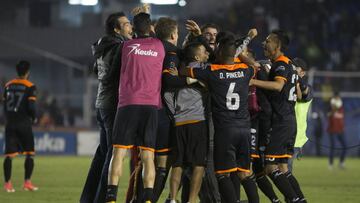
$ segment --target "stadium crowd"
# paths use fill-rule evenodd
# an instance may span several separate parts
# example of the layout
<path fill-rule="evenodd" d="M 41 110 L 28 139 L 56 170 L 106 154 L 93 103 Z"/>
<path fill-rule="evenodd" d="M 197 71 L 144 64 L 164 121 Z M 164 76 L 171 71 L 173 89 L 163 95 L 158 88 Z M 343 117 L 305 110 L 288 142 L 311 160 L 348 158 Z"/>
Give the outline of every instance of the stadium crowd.
<path fill-rule="evenodd" d="M 228 7 L 219 7 L 213 15 L 205 16 L 192 16 L 192 18 L 197 19 L 199 23 L 210 22 L 223 25 L 223 29 L 230 30 L 236 33 L 246 34 L 243 32 L 250 27 L 256 27 L 259 31 L 259 37 L 265 37 L 264 34 L 274 29 L 282 28 L 288 30 L 291 37 L 298 39 L 292 45 L 289 51 L 289 55 L 295 55 L 305 59 L 312 66 L 316 67 L 320 70 L 349 71 L 359 71 L 360 63 L 359 59 L 360 49 L 360 27 L 358 26 L 360 22 L 360 6 L 356 0 L 343 1 L 340 5 L 337 0 L 317 0 L 293 1 L 290 3 L 285 3 L 280 0 L 269 1 L 263 0 L 257 0 L 253 1 L 236 1 Z M 240 12 L 245 9 L 248 12 Z"/>

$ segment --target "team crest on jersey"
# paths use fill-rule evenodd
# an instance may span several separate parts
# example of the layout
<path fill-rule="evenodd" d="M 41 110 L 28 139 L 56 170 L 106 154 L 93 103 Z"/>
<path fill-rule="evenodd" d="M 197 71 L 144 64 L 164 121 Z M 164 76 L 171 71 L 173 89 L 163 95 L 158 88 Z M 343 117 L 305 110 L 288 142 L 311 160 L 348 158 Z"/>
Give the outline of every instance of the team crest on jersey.
<path fill-rule="evenodd" d="M 275 71 L 277 72 L 280 71 L 285 71 L 286 67 L 285 69 L 285 66 L 278 66 Z"/>

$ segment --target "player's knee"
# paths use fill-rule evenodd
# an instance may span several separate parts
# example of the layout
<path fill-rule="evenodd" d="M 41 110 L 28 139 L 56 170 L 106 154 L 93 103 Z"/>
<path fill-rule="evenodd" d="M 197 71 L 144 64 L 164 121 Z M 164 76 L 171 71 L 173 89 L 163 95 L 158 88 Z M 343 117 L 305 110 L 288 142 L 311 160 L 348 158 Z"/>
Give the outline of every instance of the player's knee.
<path fill-rule="evenodd" d="M 288 164 L 279 164 L 279 166 L 278 166 L 280 171 L 284 173 L 288 172 Z"/>
<path fill-rule="evenodd" d="M 141 159 L 143 162 L 147 162 L 152 161 L 153 163 L 154 159 L 154 152 L 152 152 L 148 150 L 142 150 L 141 153 Z"/>
<path fill-rule="evenodd" d="M 265 173 L 268 174 L 270 174 L 276 170 L 278 170 L 279 169 L 277 165 L 275 164 L 268 164 L 270 165 L 266 165 L 265 169 Z"/>
<path fill-rule="evenodd" d="M 238 175 L 241 181 L 242 180 L 243 180 L 247 178 L 253 178 L 254 176 L 255 175 L 251 172 L 239 172 Z"/>
<path fill-rule="evenodd" d="M 168 156 L 166 155 L 162 155 L 160 156 L 156 156 L 156 166 L 160 168 L 167 168 Z"/>

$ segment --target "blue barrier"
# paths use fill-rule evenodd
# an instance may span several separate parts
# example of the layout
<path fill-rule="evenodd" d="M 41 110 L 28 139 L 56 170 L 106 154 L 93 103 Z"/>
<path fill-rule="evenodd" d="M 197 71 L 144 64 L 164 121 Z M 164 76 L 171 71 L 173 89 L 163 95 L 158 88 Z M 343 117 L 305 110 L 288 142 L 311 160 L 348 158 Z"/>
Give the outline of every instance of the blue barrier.
<path fill-rule="evenodd" d="M 34 132 L 35 146 L 36 155 L 37 154 L 44 155 L 76 155 L 77 153 L 77 133 L 59 132 Z M 5 139 L 4 133 L 0 133 L 0 149 L 3 149 L 4 149 Z"/>

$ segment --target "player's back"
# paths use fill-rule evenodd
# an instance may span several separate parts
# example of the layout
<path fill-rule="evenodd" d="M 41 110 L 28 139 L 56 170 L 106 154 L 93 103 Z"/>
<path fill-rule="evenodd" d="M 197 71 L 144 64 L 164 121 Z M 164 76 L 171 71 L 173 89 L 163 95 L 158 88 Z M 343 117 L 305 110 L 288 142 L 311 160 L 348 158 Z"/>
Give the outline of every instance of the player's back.
<path fill-rule="evenodd" d="M 35 115 L 33 103 L 36 99 L 35 91 L 36 89 L 35 85 L 29 81 L 25 79 L 14 79 L 10 81 L 5 85 L 4 98 L 4 109 L 6 117 L 7 125 L 16 125 L 27 124 L 31 125 L 33 119 L 34 119 Z"/>
<path fill-rule="evenodd" d="M 249 67 L 242 63 L 241 64 L 225 65 L 213 64 L 208 67 L 208 71 L 210 71 L 208 79 L 208 84 L 211 96 L 211 101 L 212 111 L 214 119 L 214 124 L 220 127 L 229 126 L 248 126 L 250 123 L 250 118 L 248 108 L 248 99 L 249 83 L 250 79 L 254 76 L 254 69 Z"/>
<path fill-rule="evenodd" d="M 160 94 L 161 88 L 161 77 L 165 53 L 163 44 L 160 40 L 151 37 L 135 39 L 124 42 L 122 51 L 121 62 L 121 69 L 119 91 L 119 102 L 118 107 L 129 105 L 146 105 L 161 106 Z"/>

